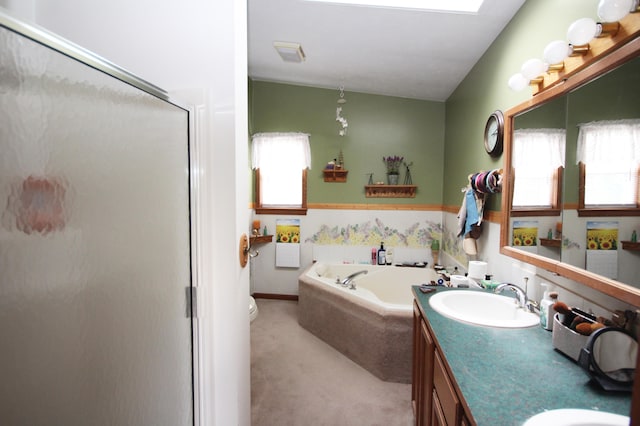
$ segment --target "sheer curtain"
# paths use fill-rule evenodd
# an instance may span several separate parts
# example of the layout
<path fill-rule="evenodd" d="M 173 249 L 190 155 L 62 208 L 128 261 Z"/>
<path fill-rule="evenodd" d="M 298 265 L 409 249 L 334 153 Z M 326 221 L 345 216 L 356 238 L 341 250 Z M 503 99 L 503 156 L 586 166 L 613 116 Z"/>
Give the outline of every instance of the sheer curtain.
<path fill-rule="evenodd" d="M 311 168 L 311 158 L 309 140 L 309 134 L 303 133 L 259 133 L 252 136 L 252 169 L 263 169 L 272 167 L 294 169 L 300 169 Z"/>
<path fill-rule="evenodd" d="M 260 181 L 261 201 L 263 206 L 302 206 L 301 170 L 311 168 L 311 161 L 309 135 L 304 133 L 258 133 L 253 136 L 252 143 L 252 169 L 260 169 Z"/>
<path fill-rule="evenodd" d="M 577 161 L 585 164 L 585 205 L 636 205 L 637 172 L 640 161 L 640 119 L 630 119 L 628 120 L 602 121 L 580 124 L 579 128 L 577 152 Z"/>
<path fill-rule="evenodd" d="M 565 149 L 566 131 L 562 129 L 541 129 L 522 129 L 514 131 L 514 139 L 513 165 L 515 169 L 515 179 L 513 201 L 513 206 L 520 207 L 550 207 L 552 198 L 555 172 L 559 167 L 565 167 Z"/>

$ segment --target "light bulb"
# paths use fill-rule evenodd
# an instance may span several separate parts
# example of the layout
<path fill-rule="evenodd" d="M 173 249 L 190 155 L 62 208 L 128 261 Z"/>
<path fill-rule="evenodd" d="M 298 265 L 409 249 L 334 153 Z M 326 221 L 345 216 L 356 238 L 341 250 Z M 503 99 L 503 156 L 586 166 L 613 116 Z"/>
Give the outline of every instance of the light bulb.
<path fill-rule="evenodd" d="M 524 77 L 521 73 L 518 73 L 511 76 L 508 81 L 508 86 L 514 91 L 520 91 L 524 89 L 528 84 L 529 80 Z"/>
<path fill-rule="evenodd" d="M 582 18 L 570 24 L 567 34 L 567 38 L 570 44 L 578 46 L 587 44 L 598 34 L 598 27 L 596 22 L 590 18 Z"/>
<path fill-rule="evenodd" d="M 548 69 L 548 64 L 539 59 L 536 58 L 527 60 L 523 65 L 522 64 L 521 73 L 526 79 L 531 80 L 545 73 Z"/>
<path fill-rule="evenodd" d="M 565 41 L 561 40 L 556 40 L 549 43 L 545 48 L 543 54 L 544 59 L 547 63 L 552 64 L 558 64 L 564 61 L 571 53 L 571 48 Z"/>
<path fill-rule="evenodd" d="M 632 10 L 633 0 L 600 0 L 597 10 L 598 17 L 604 22 L 616 22 L 625 17 Z"/>

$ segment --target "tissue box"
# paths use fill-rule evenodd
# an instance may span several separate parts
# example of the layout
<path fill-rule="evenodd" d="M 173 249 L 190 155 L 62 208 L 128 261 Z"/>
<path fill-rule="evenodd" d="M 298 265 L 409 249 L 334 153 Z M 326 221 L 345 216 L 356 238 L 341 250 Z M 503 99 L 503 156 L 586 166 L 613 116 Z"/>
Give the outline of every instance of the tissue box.
<path fill-rule="evenodd" d="M 563 353 L 577 362 L 578 361 L 581 349 L 585 346 L 590 336 L 585 336 L 578 333 L 563 325 L 559 319 L 559 315 L 557 312 L 554 317 L 552 336 L 552 343 L 554 348 Z"/>

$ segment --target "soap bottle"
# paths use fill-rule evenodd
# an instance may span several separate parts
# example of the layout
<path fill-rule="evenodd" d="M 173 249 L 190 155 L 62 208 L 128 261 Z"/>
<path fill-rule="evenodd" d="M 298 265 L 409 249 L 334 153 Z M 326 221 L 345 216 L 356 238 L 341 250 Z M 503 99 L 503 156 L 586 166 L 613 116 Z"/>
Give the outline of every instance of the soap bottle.
<path fill-rule="evenodd" d="M 553 330 L 553 318 L 554 312 L 552 307 L 557 300 L 557 292 L 549 292 L 549 284 L 543 283 L 540 285 L 545 289 L 544 293 L 543 298 L 540 303 L 540 323 L 541 327 L 549 331 Z"/>
<path fill-rule="evenodd" d="M 384 243 L 382 241 L 381 244 L 380 249 L 378 249 L 377 256 L 377 261 L 378 265 L 386 265 L 386 251 L 384 247 Z"/>
<path fill-rule="evenodd" d="M 386 265 L 392 265 L 393 263 L 393 252 L 392 248 L 388 248 L 390 249 L 387 249 L 385 255 L 386 261 Z"/>

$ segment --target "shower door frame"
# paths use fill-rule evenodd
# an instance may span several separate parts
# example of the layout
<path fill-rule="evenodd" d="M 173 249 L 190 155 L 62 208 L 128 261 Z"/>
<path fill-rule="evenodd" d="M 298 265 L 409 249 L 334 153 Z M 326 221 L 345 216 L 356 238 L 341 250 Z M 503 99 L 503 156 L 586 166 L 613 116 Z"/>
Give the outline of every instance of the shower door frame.
<path fill-rule="evenodd" d="M 171 98 L 167 92 L 159 87 L 129 72 L 123 68 L 92 52 L 76 44 L 38 26 L 27 23 L 9 15 L 0 8 L 0 26 L 86 65 L 185 111 L 187 115 L 187 170 L 189 225 L 189 286 L 185 288 L 186 316 L 190 318 L 191 350 L 191 400 L 192 424 L 196 426 L 202 424 L 202 404 L 200 399 L 202 383 L 199 355 L 201 350 L 197 317 L 197 266 L 194 262 L 197 257 L 197 249 L 198 243 L 196 235 L 197 220 L 194 220 L 194 214 L 197 210 L 196 200 L 193 196 L 194 188 L 197 182 L 192 170 L 192 165 L 197 162 L 196 150 L 192 149 L 195 142 L 194 128 L 197 112 L 195 108 L 181 103 Z"/>

